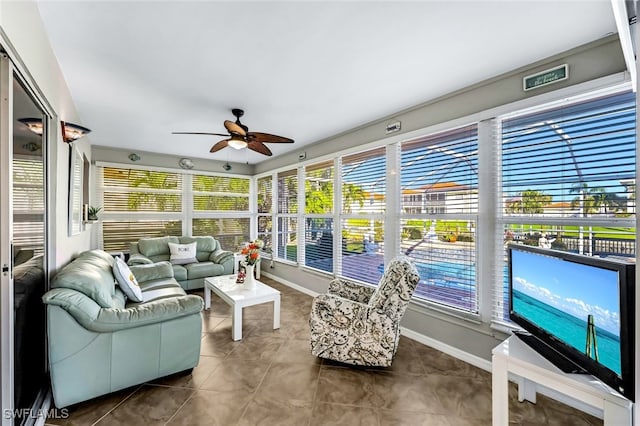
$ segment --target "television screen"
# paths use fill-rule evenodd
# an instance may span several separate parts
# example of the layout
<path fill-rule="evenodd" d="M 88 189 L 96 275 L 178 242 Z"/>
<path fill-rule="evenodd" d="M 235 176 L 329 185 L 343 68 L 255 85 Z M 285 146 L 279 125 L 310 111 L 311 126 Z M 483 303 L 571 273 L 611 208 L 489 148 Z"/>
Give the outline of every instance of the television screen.
<path fill-rule="evenodd" d="M 628 390 L 633 368 L 633 313 L 634 303 L 632 295 L 634 279 L 633 265 L 625 262 L 524 246 L 511 246 L 509 275 L 510 281 L 510 316 L 513 321 L 582 368 L 627 396 L 632 395 L 633 389 Z"/>

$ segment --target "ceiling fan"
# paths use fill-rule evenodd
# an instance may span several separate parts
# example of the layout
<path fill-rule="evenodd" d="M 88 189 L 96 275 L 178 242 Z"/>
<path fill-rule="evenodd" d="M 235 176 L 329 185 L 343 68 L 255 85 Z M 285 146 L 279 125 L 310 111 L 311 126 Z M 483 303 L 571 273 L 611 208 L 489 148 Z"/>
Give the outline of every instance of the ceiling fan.
<path fill-rule="evenodd" d="M 238 150 L 246 147 L 263 155 L 271 156 L 272 152 L 264 143 L 293 143 L 294 140 L 284 137 L 266 133 L 256 132 L 249 132 L 248 127 L 240 122 L 240 118 L 244 115 L 243 109 L 234 108 L 231 113 L 236 117 L 236 121 L 225 120 L 224 125 L 229 134 L 225 134 L 204 132 L 172 132 L 172 134 L 216 135 L 217 136 L 228 136 L 228 138 L 220 141 L 213 145 L 209 152 L 214 153 L 228 146 Z"/>

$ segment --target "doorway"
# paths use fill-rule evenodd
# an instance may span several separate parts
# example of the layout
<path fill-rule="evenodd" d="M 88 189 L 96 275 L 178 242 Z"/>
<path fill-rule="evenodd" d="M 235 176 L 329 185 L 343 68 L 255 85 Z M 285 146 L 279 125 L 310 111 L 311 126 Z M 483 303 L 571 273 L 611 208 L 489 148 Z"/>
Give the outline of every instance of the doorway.
<path fill-rule="evenodd" d="M 3 423 L 9 416 L 14 424 L 33 424 L 38 418 L 37 409 L 48 388 L 45 309 L 41 299 L 47 288 L 47 168 L 47 131 L 48 117 L 27 84 L 13 68 L 9 59 L 3 55 L 0 65 L 0 89 L 2 97 L 0 108 L 0 167 L 4 170 L 0 177 L 0 253 L 2 257 L 2 275 L 0 293 L 1 334 L 1 360 Z"/>

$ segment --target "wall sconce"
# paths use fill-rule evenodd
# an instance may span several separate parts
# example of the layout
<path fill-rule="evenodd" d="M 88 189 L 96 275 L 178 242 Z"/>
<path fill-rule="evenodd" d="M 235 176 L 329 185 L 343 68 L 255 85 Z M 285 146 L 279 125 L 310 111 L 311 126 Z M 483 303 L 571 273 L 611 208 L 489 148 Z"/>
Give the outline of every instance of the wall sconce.
<path fill-rule="evenodd" d="M 140 160 L 141 158 L 140 156 L 135 153 L 132 153 L 127 157 L 131 160 L 129 161 L 135 162 Z"/>
<path fill-rule="evenodd" d="M 91 130 L 82 126 L 61 121 L 61 131 L 64 142 L 69 143 L 73 142 L 91 132 Z M 38 118 L 23 118 L 17 120 L 24 124 L 34 133 L 41 136 L 43 133 L 43 124 L 42 119 Z"/>

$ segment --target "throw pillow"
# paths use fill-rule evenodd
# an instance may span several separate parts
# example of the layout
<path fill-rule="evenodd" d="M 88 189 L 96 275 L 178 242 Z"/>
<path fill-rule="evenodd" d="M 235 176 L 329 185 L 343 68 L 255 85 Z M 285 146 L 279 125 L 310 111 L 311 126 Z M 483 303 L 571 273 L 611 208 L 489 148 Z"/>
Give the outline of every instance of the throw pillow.
<path fill-rule="evenodd" d="M 198 261 L 196 257 L 196 250 L 197 242 L 192 242 L 194 243 L 184 244 L 168 243 L 171 254 L 170 258 L 170 262 L 175 265 L 180 265 L 192 263 L 197 263 Z"/>
<path fill-rule="evenodd" d="M 120 287 L 130 300 L 137 302 L 142 302 L 143 300 L 142 293 L 135 277 L 125 262 L 120 258 L 116 258 L 113 267 L 113 273 Z"/>

